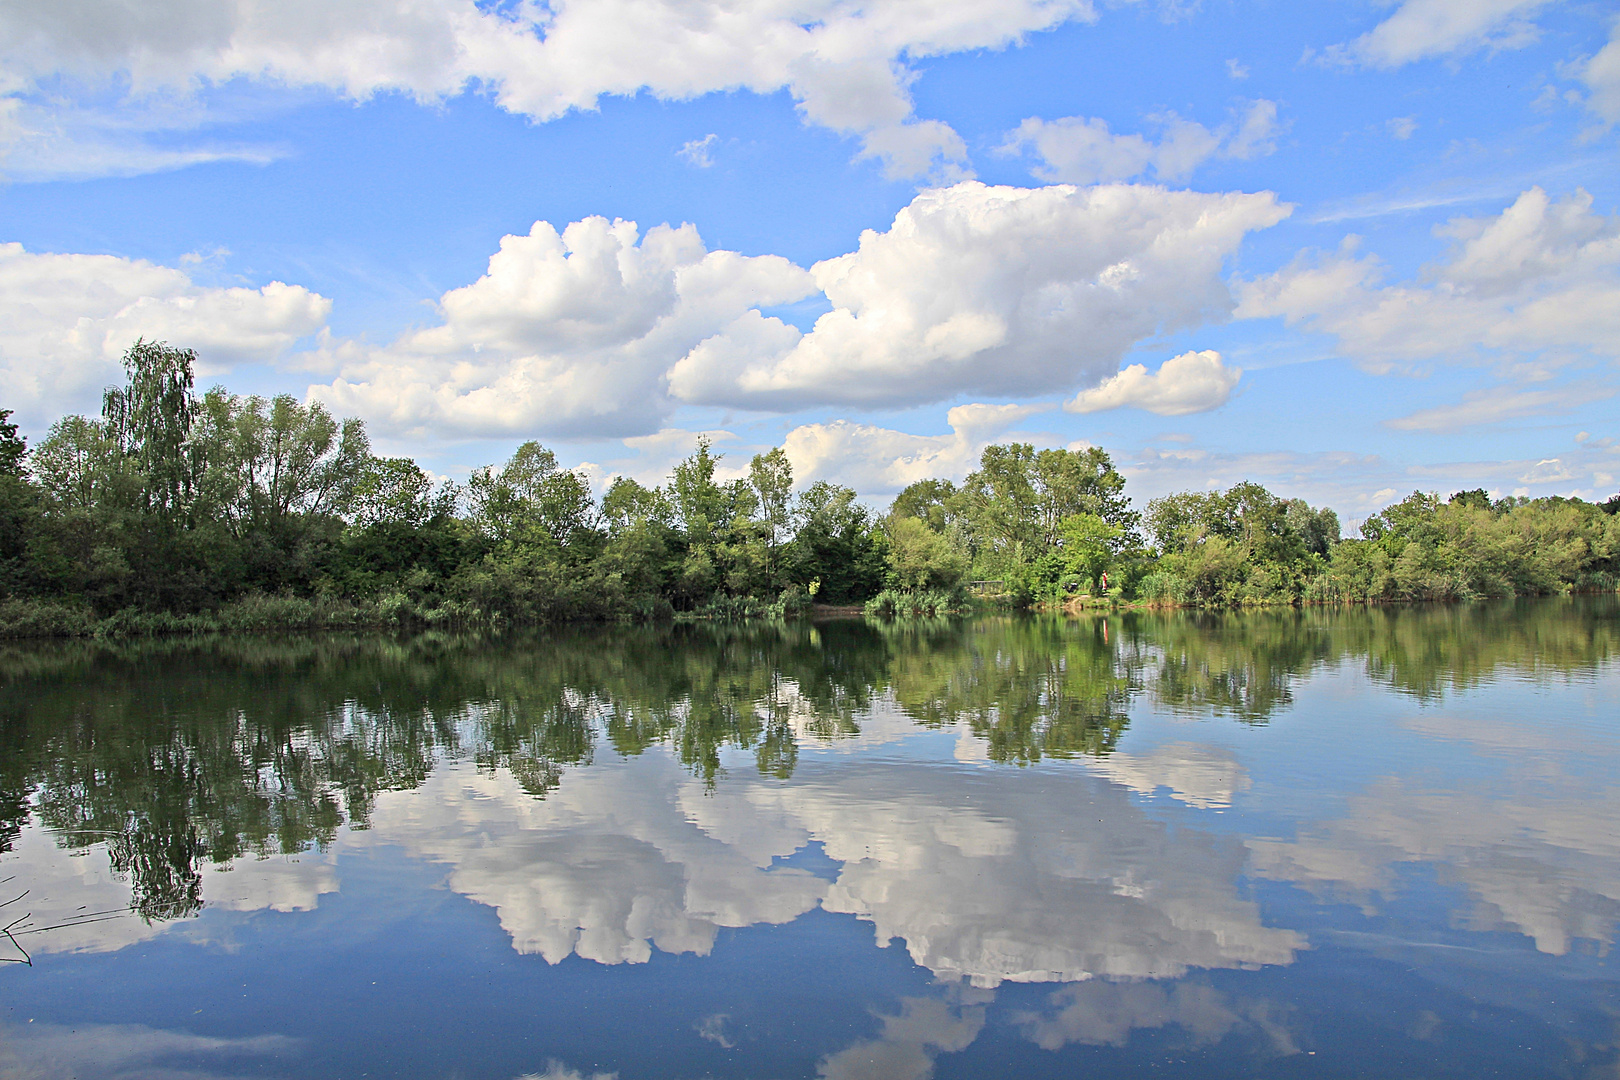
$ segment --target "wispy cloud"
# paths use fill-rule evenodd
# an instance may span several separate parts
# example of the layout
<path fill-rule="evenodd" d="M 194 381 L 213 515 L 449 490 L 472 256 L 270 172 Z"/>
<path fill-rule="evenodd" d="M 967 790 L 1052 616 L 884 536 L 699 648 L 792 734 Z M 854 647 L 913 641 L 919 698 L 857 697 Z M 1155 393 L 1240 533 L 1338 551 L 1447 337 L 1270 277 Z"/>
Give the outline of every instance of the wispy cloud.
<path fill-rule="evenodd" d="M 1582 405 L 1611 398 L 1620 390 L 1593 382 L 1583 382 L 1552 389 L 1529 389 L 1511 386 L 1498 387 L 1469 394 L 1460 402 L 1420 410 L 1386 422 L 1386 426 L 1397 430 L 1447 432 L 1467 427 L 1499 423 L 1507 420 L 1563 414 L 1572 411 Z"/>
<path fill-rule="evenodd" d="M 1047 121 L 1036 116 L 1025 119 L 997 151 L 1005 156 L 1033 153 L 1040 163 L 1031 169 L 1033 176 L 1046 181 L 1085 184 L 1113 182 L 1149 175 L 1164 183 L 1184 180 L 1199 167 L 1213 159 L 1246 160 L 1274 153 L 1277 137 L 1287 126 L 1279 121 L 1276 102 L 1264 99 L 1248 102 L 1229 122 L 1213 129 L 1170 112 L 1147 117 L 1160 132 L 1157 140 L 1138 134 L 1115 134 L 1104 119 L 1075 116 Z"/>
<path fill-rule="evenodd" d="M 716 133 L 710 133 L 701 138 L 685 142 L 677 154 L 681 159 L 698 168 L 711 168 L 714 163 L 712 151 L 718 139 Z"/>

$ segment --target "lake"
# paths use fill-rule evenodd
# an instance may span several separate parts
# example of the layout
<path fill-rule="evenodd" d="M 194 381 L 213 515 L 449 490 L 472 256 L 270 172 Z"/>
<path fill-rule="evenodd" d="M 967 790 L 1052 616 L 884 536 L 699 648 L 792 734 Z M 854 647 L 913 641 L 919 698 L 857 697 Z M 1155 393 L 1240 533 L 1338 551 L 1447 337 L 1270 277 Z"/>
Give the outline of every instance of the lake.
<path fill-rule="evenodd" d="M 1620 601 L 1604 597 L 1460 606 L 886 623 L 864 621 L 598 629 L 482 636 L 260 638 L 0 646 L 0 926 L 0 1076 L 17 1077 L 901 1078 L 1010 1076 L 1614 1077 L 1620 1066 L 1620 976 L 1612 956 L 1620 898 Z"/>

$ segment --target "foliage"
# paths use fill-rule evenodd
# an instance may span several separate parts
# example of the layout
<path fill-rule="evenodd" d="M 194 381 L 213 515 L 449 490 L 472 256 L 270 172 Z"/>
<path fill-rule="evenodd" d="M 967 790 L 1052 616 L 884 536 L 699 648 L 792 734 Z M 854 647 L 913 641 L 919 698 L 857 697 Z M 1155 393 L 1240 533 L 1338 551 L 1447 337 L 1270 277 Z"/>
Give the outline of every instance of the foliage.
<path fill-rule="evenodd" d="M 1036 450 L 1031 444 L 990 445 L 960 486 L 944 478 L 915 481 L 880 516 L 851 489 L 821 479 L 796 491 L 789 456 L 778 447 L 735 469 L 703 437 L 660 487 L 617 476 L 598 501 L 586 474 L 562 468 L 551 449 L 525 441 L 505 463 L 475 470 L 464 485 L 436 481 L 412 458 L 374 455 L 363 424 L 290 397 L 237 396 L 218 386 L 196 397 L 193 352 L 142 339 L 124 355 L 125 384 L 106 389 L 100 417 L 65 416 L 32 448 L 0 409 L 0 635 L 195 633 L 225 627 L 384 625 L 786 617 L 827 603 L 912 619 L 965 609 L 969 592 L 1012 606 L 1060 605 L 1081 594 L 1096 602 L 1212 606 L 1468 599 L 1614 589 L 1620 574 L 1620 496 L 1600 505 L 1566 498 L 1494 500 L 1480 488 L 1441 498 L 1418 492 L 1365 520 L 1359 538 L 1341 539 L 1337 513 L 1242 482 L 1227 490 L 1172 494 L 1133 511 L 1114 461 L 1100 448 Z"/>
<path fill-rule="evenodd" d="M 17 424 L 10 422 L 12 410 L 0 410 L 0 476 L 21 477 L 24 471 L 24 460 L 27 455 L 26 439 L 19 437 Z"/>
<path fill-rule="evenodd" d="M 889 579 L 893 586 L 901 590 L 915 592 L 932 590 L 953 591 L 960 585 L 969 568 L 968 556 L 951 538 L 932 529 L 919 517 L 892 514 L 887 523 Z"/>
<path fill-rule="evenodd" d="M 345 624 L 552 622 L 574 619 L 666 619 L 676 613 L 722 619 L 803 612 L 813 601 L 860 604 L 886 583 L 888 540 L 853 490 L 820 481 L 795 495 L 791 463 L 780 448 L 754 458 L 742 478 L 727 479 L 707 439 L 657 488 L 620 476 L 598 502 L 586 475 L 560 467 L 552 450 L 527 441 L 504 464 L 475 470 L 465 485 L 436 482 L 414 459 L 373 455 L 364 425 L 289 397 L 236 396 L 220 386 L 194 395 L 194 353 L 159 342 L 137 341 L 125 355 L 126 383 L 106 390 L 101 416 L 60 419 L 31 454 L 6 414 L 0 416 L 0 565 L 1 635 L 196 633 L 238 624 L 244 604 L 291 627 L 327 622 L 299 605 L 346 604 Z"/>
<path fill-rule="evenodd" d="M 904 590 L 887 589 L 867 601 L 864 607 L 864 614 L 886 619 L 901 618 L 934 618 L 967 610 L 971 607 L 964 593 L 959 590 Z"/>

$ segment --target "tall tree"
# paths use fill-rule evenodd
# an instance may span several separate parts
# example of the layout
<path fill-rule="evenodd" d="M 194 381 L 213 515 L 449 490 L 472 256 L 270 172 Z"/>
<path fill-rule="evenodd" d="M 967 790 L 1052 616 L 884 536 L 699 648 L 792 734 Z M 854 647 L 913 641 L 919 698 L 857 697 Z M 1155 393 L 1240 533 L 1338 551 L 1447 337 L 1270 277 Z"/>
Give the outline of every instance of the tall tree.
<path fill-rule="evenodd" d="M 891 519 L 906 517 L 917 518 L 933 531 L 939 533 L 945 532 L 949 521 L 948 506 L 957 489 L 951 481 L 938 479 L 925 479 L 914 482 L 901 491 L 891 505 L 889 515 Z"/>
<path fill-rule="evenodd" d="M 980 467 L 966 478 L 960 491 L 947 503 L 964 521 L 976 551 L 1004 564 L 1026 564 L 1061 543 L 1063 520 L 1077 514 L 1093 514 L 1126 537 L 1133 533 L 1138 520 L 1123 492 L 1125 481 L 1106 452 L 1095 446 L 1081 450 L 1048 449 L 1037 452 L 1030 443 L 988 446 L 981 455 Z"/>
<path fill-rule="evenodd" d="M 0 410 L 0 595 L 6 595 L 20 588 L 25 575 L 24 556 L 37 513 L 36 491 L 29 482 L 25 462 L 27 451 L 26 441 L 17 435 L 17 426 L 9 421 L 11 410 Z"/>
<path fill-rule="evenodd" d="M 191 494 L 193 469 L 187 455 L 189 434 L 199 404 L 193 396 L 195 351 L 138 339 L 126 352 L 123 359 L 127 380 L 123 388 L 108 388 L 103 397 L 103 417 L 107 432 L 123 455 L 131 461 L 140 482 L 141 509 L 171 519 L 185 510 Z"/>
<path fill-rule="evenodd" d="M 9 421 L 13 410 L 0 410 L 0 476 L 8 476 L 21 477 L 24 473 L 24 463 L 27 452 L 26 440 L 18 436 L 18 425 Z"/>
<path fill-rule="evenodd" d="M 474 472 L 468 484 L 468 496 L 475 522 L 484 533 L 499 542 L 531 538 L 537 528 L 559 544 L 567 544 L 596 525 L 596 509 L 587 479 L 575 472 L 559 469 L 554 452 L 531 440 L 523 444 L 499 472 L 488 466 Z"/>
<path fill-rule="evenodd" d="M 238 397 L 217 386 L 204 395 L 192 428 L 190 457 L 195 468 L 194 493 L 200 513 L 229 520 L 237 530 L 279 528 L 288 518 L 300 514 L 336 515 L 351 505 L 355 490 L 371 456 L 363 423 L 355 418 L 339 423 L 318 403 L 303 405 L 290 395 Z"/>
<path fill-rule="evenodd" d="M 691 544 L 699 545 L 711 542 L 713 530 L 725 519 L 726 498 L 714 476 L 719 457 L 711 452 L 711 441 L 706 437 L 700 437 L 693 454 L 676 465 L 671 478 L 670 489 L 676 512 Z"/>
<path fill-rule="evenodd" d="M 784 450 L 778 447 L 765 454 L 756 455 L 751 461 L 749 480 L 758 498 L 760 518 L 767 530 L 767 542 L 773 551 L 785 539 L 784 534 L 789 527 L 793 478 L 792 467 Z"/>
<path fill-rule="evenodd" d="M 85 512 L 124 509 L 133 485 L 124 461 L 102 422 L 72 414 L 56 422 L 30 456 L 32 469 L 52 511 Z"/>

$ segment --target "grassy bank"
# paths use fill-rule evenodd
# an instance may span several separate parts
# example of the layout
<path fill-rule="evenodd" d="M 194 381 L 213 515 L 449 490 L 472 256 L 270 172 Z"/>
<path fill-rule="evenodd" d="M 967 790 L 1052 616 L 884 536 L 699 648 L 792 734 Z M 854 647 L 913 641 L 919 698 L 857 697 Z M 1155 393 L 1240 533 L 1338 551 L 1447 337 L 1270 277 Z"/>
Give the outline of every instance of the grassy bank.
<path fill-rule="evenodd" d="M 244 634 L 290 631 L 374 629 L 414 627 L 468 628 L 491 625 L 500 621 L 480 611 L 454 604 L 425 609 L 396 594 L 370 603 L 344 599 L 251 595 L 206 612 L 181 614 L 124 609 L 103 617 L 84 605 L 41 599 L 0 600 L 0 638 L 129 638 L 227 633 Z"/>

